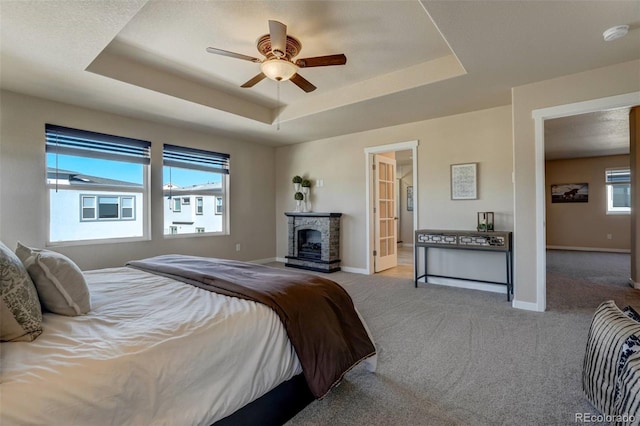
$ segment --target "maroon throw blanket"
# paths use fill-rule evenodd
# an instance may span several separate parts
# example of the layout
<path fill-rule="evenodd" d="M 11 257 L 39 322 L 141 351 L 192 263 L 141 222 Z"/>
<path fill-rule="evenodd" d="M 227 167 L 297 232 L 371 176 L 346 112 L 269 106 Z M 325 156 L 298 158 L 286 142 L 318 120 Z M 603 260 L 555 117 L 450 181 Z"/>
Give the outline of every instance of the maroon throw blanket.
<path fill-rule="evenodd" d="M 285 328 L 300 361 L 309 387 L 316 398 L 321 398 L 342 379 L 343 375 L 362 360 L 375 354 L 375 349 L 355 309 L 351 298 L 343 288 L 333 281 L 313 275 L 237 261 L 182 255 L 164 255 L 126 263 L 131 267 L 173 278 L 217 293 L 258 302 L 267 305 L 277 313 Z"/>

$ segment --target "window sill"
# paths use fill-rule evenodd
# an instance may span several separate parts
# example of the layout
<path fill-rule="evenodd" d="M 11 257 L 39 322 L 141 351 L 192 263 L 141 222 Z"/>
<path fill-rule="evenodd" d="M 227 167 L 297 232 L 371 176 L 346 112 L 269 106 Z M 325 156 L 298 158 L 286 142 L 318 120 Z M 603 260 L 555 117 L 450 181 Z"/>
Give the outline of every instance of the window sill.
<path fill-rule="evenodd" d="M 197 237 L 226 236 L 230 234 L 227 232 L 206 232 L 202 233 L 193 233 L 171 234 L 165 234 L 162 236 L 166 239 L 173 239 L 188 238 Z"/>
<path fill-rule="evenodd" d="M 150 241 L 152 239 L 148 237 L 129 237 L 125 238 L 117 238 L 99 239 L 87 240 L 65 241 L 46 242 L 44 247 L 64 247 L 75 246 L 94 245 L 109 244 L 126 243 L 146 241 Z"/>

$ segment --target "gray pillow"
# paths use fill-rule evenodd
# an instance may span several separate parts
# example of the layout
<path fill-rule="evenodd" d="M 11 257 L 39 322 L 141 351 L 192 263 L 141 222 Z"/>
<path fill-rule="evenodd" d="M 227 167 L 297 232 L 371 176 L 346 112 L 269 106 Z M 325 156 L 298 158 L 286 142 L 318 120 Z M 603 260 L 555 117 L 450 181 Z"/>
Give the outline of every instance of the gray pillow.
<path fill-rule="evenodd" d="M 21 261 L 10 249 L 0 242 L 0 341 L 32 341 L 42 333 L 42 315 L 40 303 L 36 289 L 33 283 Z"/>
<path fill-rule="evenodd" d="M 91 308 L 89 290 L 83 274 L 77 265 L 67 257 L 54 251 L 30 248 L 18 242 L 16 253 L 26 268 L 37 289 L 42 306 L 47 310 L 54 313 L 69 316 L 77 316 L 89 312 Z"/>

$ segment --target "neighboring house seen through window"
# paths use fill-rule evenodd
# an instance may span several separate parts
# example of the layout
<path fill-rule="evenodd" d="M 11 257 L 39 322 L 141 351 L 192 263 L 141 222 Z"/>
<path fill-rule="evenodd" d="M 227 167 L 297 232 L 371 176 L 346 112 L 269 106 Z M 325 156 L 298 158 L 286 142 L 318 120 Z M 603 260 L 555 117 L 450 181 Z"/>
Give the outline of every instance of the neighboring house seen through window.
<path fill-rule="evenodd" d="M 222 206 L 227 196 L 227 192 L 229 176 L 229 155 L 215 152 L 173 145 L 164 144 L 163 151 L 164 178 L 163 182 L 164 208 L 164 235 L 207 233 L 227 233 L 227 213 L 221 209 L 218 215 L 218 204 Z M 182 208 L 176 208 L 180 203 Z"/>
<path fill-rule="evenodd" d="M 147 226 L 149 212 L 144 208 L 149 192 L 147 175 L 150 161 L 150 142 L 48 124 L 45 126 L 48 200 L 49 208 L 49 232 L 48 243 L 57 243 L 118 239 L 148 239 Z"/>
<path fill-rule="evenodd" d="M 606 170 L 605 175 L 607 194 L 607 214 L 630 214 L 631 208 L 631 196 L 630 173 L 630 168 L 611 168 Z"/>
<path fill-rule="evenodd" d="M 85 221 L 90 220 L 134 220 L 135 204 L 135 196 L 110 196 L 88 195 L 81 195 L 82 212 L 81 213 L 81 220 Z"/>
<path fill-rule="evenodd" d="M 220 215 L 223 214 L 223 201 L 222 197 L 216 197 L 215 212 L 216 215 Z"/>

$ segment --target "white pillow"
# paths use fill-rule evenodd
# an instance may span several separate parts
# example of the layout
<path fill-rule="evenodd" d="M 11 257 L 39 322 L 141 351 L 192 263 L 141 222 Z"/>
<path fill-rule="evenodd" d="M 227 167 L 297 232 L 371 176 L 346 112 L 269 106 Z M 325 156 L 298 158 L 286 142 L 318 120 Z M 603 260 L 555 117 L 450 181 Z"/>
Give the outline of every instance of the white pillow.
<path fill-rule="evenodd" d="M 91 307 L 89 290 L 83 274 L 77 265 L 67 257 L 59 253 L 47 250 L 30 248 L 18 242 L 16 253 L 26 268 L 36 287 L 40 301 L 45 309 L 54 313 L 69 316 L 76 316 L 84 314 L 90 311 Z"/>

